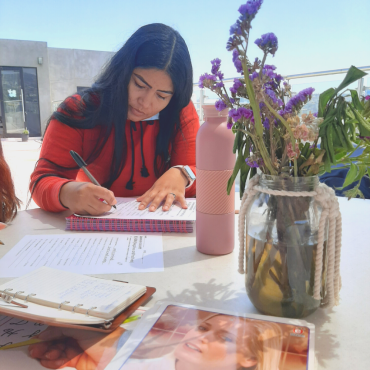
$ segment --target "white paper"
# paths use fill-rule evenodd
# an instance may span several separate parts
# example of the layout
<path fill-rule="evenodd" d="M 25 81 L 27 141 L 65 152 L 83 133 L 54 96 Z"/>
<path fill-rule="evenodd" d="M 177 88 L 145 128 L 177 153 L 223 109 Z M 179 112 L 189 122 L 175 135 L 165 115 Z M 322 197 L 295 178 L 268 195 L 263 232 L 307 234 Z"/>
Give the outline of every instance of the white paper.
<path fill-rule="evenodd" d="M 57 235 L 27 235 L 10 250 L 0 261 L 0 278 L 21 276 L 43 266 L 51 267 L 56 269 L 84 274 L 104 274 L 150 272 L 163 271 L 163 249 L 162 234 L 157 235 L 147 234 L 136 235 L 127 233 L 123 234 L 89 233 L 72 233 Z"/>
<path fill-rule="evenodd" d="M 0 348 L 10 345 L 28 341 L 46 329 L 47 325 L 40 324 L 32 322 L 25 320 L 14 318 L 8 316 L 0 315 Z"/>
<path fill-rule="evenodd" d="M 164 212 L 160 206 L 155 212 L 150 212 L 148 207 L 144 210 L 138 210 L 139 202 L 132 198 L 123 198 L 117 197 L 116 211 L 113 207 L 111 211 L 101 216 L 75 215 L 81 217 L 108 219 L 123 219 L 132 220 L 136 219 L 159 220 L 172 220 L 195 221 L 196 217 L 196 200 L 190 198 L 186 199 L 188 207 L 187 209 L 182 209 L 178 203 L 174 203 L 168 211 Z"/>

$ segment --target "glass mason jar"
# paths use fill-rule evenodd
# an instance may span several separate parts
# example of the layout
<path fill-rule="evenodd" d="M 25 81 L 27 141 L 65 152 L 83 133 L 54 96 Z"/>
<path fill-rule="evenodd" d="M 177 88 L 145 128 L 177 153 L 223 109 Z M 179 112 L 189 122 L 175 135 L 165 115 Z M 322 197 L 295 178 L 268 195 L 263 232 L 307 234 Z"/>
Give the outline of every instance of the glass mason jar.
<path fill-rule="evenodd" d="M 326 295 L 327 247 L 327 224 L 325 230 L 321 292 L 321 301 L 313 298 L 316 253 L 317 249 L 319 223 L 322 209 L 319 203 L 312 197 L 296 197 L 271 195 L 258 191 L 253 200 L 247 216 L 246 255 L 246 290 L 251 301 L 260 312 L 269 315 L 296 318 L 302 318 L 315 311 L 325 299 Z M 271 190 L 285 190 L 291 192 L 314 191 L 319 183 L 318 177 L 283 177 L 267 175 L 260 175 L 259 186 Z"/>

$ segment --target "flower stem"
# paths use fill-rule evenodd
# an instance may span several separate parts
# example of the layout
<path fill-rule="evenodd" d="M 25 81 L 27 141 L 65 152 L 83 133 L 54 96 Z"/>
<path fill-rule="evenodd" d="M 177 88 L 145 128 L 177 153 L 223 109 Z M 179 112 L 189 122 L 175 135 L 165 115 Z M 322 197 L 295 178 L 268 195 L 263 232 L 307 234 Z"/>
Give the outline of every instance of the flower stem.
<path fill-rule="evenodd" d="M 292 144 L 292 148 L 295 152 L 295 138 L 293 133 L 287 121 L 274 110 L 266 99 L 264 103 L 268 108 L 275 118 L 281 121 L 289 133 Z M 297 177 L 298 175 L 297 158 L 294 158 L 294 177 Z"/>
<path fill-rule="evenodd" d="M 263 127 L 260 115 L 259 105 L 256 101 L 253 88 L 251 82 L 249 78 L 249 74 L 247 66 L 243 62 L 244 77 L 247 91 L 250 104 L 252 108 L 255 122 L 256 138 L 256 142 L 261 155 L 265 165 L 269 171 L 271 175 L 277 175 L 277 172 L 273 166 L 269 154 L 265 145 L 263 141 Z"/>

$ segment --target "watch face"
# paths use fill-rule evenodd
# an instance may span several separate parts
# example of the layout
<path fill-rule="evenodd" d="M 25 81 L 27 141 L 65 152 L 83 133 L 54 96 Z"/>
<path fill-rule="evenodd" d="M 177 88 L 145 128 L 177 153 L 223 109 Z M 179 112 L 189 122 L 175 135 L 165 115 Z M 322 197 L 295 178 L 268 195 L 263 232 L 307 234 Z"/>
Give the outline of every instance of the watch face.
<path fill-rule="evenodd" d="M 197 178 L 196 177 L 190 167 L 186 165 L 186 166 L 183 167 L 183 169 L 184 169 L 191 180 L 192 181 L 193 181 Z"/>

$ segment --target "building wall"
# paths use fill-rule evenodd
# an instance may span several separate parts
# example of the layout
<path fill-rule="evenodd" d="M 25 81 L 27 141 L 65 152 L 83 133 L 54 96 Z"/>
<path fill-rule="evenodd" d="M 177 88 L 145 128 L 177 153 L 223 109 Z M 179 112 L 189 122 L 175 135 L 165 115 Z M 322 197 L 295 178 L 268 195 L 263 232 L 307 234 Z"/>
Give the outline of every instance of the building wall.
<path fill-rule="evenodd" d="M 48 48 L 49 62 L 50 94 L 52 107 L 54 108 L 69 95 L 76 93 L 77 86 L 90 87 L 106 63 L 115 54 L 112 52 L 96 51 L 72 49 Z"/>
<path fill-rule="evenodd" d="M 46 42 L 12 40 L 0 39 L 0 66 L 23 67 L 30 67 L 37 68 L 40 110 L 41 130 L 43 133 L 47 120 L 51 113 L 50 89 L 49 72 L 48 50 Z M 43 64 L 39 65 L 37 61 L 38 56 L 43 58 Z"/>

